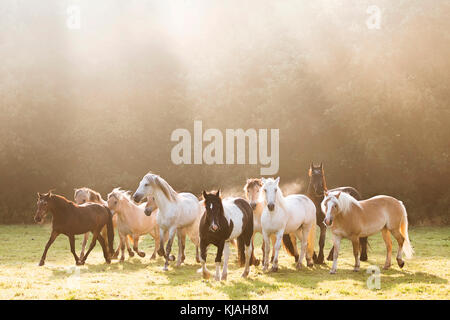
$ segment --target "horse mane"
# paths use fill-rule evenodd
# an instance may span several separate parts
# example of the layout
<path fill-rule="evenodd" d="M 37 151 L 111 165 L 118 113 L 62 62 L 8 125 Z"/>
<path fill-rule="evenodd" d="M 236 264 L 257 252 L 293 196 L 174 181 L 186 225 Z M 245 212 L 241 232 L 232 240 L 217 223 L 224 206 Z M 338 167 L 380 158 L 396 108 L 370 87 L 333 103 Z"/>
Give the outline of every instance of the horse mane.
<path fill-rule="evenodd" d="M 61 207 L 71 208 L 72 207 L 76 207 L 79 206 L 72 201 L 70 200 L 61 195 L 54 194 L 50 194 L 49 199 L 50 200 L 51 200 L 57 205 Z"/>
<path fill-rule="evenodd" d="M 332 198 L 336 199 L 338 204 L 339 210 L 344 214 L 351 210 L 352 206 L 357 206 L 357 207 L 362 209 L 362 208 L 358 201 L 348 193 L 344 192 L 343 192 L 334 191 L 329 193 L 329 195 L 324 198 L 323 203 L 325 203 L 327 199 Z M 339 197 L 335 197 L 338 195 L 339 193 Z"/>
<path fill-rule="evenodd" d="M 119 200 L 123 197 L 130 202 L 132 202 L 131 197 L 131 192 L 129 191 L 124 190 L 119 187 L 115 188 L 108 194 L 108 199 L 113 196 Z"/>
<path fill-rule="evenodd" d="M 152 187 L 160 189 L 164 194 L 169 201 L 176 201 L 177 199 L 178 194 L 163 178 L 158 175 L 150 173 L 148 175 L 147 173 L 147 178 L 148 182 L 152 185 Z"/>

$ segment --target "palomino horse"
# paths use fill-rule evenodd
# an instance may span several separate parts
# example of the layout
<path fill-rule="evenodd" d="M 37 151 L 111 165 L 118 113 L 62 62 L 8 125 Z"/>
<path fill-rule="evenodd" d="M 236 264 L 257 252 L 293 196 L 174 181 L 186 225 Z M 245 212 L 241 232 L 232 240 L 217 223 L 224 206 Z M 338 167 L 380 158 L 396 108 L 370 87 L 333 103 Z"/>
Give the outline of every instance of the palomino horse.
<path fill-rule="evenodd" d="M 163 270 L 168 270 L 170 254 L 175 233 L 178 232 L 178 241 L 179 251 L 176 265 L 179 266 L 183 262 L 184 248 L 182 241 L 182 232 L 186 232 L 193 243 L 197 246 L 199 245 L 199 224 L 202 213 L 202 209 L 196 196 L 190 193 L 178 193 L 162 178 L 156 174 L 148 173 L 143 178 L 133 196 L 133 200 L 138 202 L 144 198 L 150 196 L 154 198 L 159 210 L 157 220 L 160 230 L 160 247 L 157 254 L 164 255 L 166 260 Z M 168 241 L 164 252 L 165 232 L 168 231 Z"/>
<path fill-rule="evenodd" d="M 398 243 L 399 247 L 397 255 L 397 263 L 401 269 L 404 265 L 402 258 L 402 252 L 404 251 L 407 258 L 412 257 L 413 250 L 410 244 L 408 233 L 408 223 L 406 210 L 402 202 L 390 196 L 379 195 L 366 200 L 358 201 L 350 195 L 344 192 L 328 192 L 321 204 L 321 208 L 325 215 L 324 223 L 330 228 L 333 235 L 334 250 L 333 255 L 333 264 L 330 274 L 336 273 L 341 238 L 349 238 L 352 242 L 355 261 L 354 271 L 359 271 L 360 265 L 359 252 L 360 238 L 369 236 L 381 231 L 387 250 L 387 254 L 384 269 L 388 269 L 391 265 L 392 244 L 390 234 L 392 232 Z"/>
<path fill-rule="evenodd" d="M 81 187 L 83 188 L 78 188 L 74 189 L 74 202 L 79 205 L 89 202 L 101 204 L 107 206 L 106 202 L 102 197 L 100 193 L 91 189 L 86 187 Z M 81 260 L 84 255 L 86 245 L 89 238 L 89 231 L 84 236 L 81 249 L 80 258 Z M 105 241 L 108 246 L 107 234 L 106 225 L 102 230 L 101 234 Z M 113 225 L 115 229 L 117 225 L 117 217 L 113 215 Z M 127 246 L 129 247 L 128 241 Z"/>
<path fill-rule="evenodd" d="M 253 210 L 253 219 L 254 223 L 253 234 L 254 236 L 257 232 L 262 233 L 261 221 L 261 217 L 264 207 L 264 199 L 261 191 L 262 183 L 261 179 L 254 178 L 252 179 L 247 179 L 246 184 L 244 188 L 245 195 L 251 206 Z M 283 236 L 283 244 L 287 252 L 295 258 L 295 262 L 297 262 L 299 256 L 297 246 L 295 234 L 291 234 Z M 273 253 L 275 252 L 275 248 L 276 236 L 272 234 L 271 238 L 273 246 Z M 259 265 L 259 260 L 256 260 L 252 250 L 252 261 L 255 261 L 255 265 Z M 264 262 L 265 250 L 265 244 L 264 239 L 262 244 L 263 258 Z M 273 261 L 273 255 L 272 253 L 271 261 Z"/>
<path fill-rule="evenodd" d="M 44 265 L 47 252 L 49 248 L 59 234 L 64 234 L 69 238 L 71 250 L 77 265 L 83 265 L 92 249 L 93 249 L 98 239 L 102 247 L 104 257 L 106 262 L 110 263 L 110 257 L 114 252 L 113 246 L 114 236 L 114 231 L 112 221 L 112 215 L 109 209 L 105 206 L 95 203 L 88 203 L 80 206 L 62 196 L 52 194 L 50 190 L 47 194 L 42 194 L 38 193 L 37 210 L 34 220 L 38 223 L 42 223 L 49 211 L 53 214 L 52 225 L 52 230 L 50 238 L 47 243 L 40 261 L 39 266 Z M 75 251 L 75 235 L 84 234 L 88 232 L 93 232 L 93 237 L 87 253 L 83 258 L 79 258 Z M 105 224 L 107 227 L 107 232 L 109 248 L 109 254 L 105 241 L 100 233 Z"/>
<path fill-rule="evenodd" d="M 201 258 L 203 277 L 206 279 L 210 277 L 210 273 L 206 267 L 207 248 L 210 243 L 217 247 L 217 252 L 215 260 L 216 268 L 215 279 L 218 281 L 227 279 L 227 275 L 229 252 L 229 242 L 233 239 L 237 239 L 240 256 L 245 259 L 245 268 L 242 277 L 247 277 L 249 273 L 250 261 L 252 250 L 253 222 L 253 216 L 252 209 L 246 200 L 239 198 L 225 198 L 223 201 L 220 196 L 220 190 L 215 193 L 207 193 L 203 190 L 203 196 L 205 200 L 205 212 L 202 217 L 199 228 Z M 222 276 L 220 276 L 220 266 L 223 253 L 224 261 Z"/>
<path fill-rule="evenodd" d="M 309 174 L 310 179 L 307 191 L 307 195 L 314 203 L 316 207 L 316 225 L 320 228 L 319 247 L 318 257 L 314 251 L 313 259 L 315 263 L 322 264 L 324 263 L 324 249 L 326 233 L 326 227 L 323 223 L 324 217 L 320 205 L 324 198 L 324 193 L 328 191 L 326 183 L 323 165 L 322 162 L 319 167 L 311 163 L 308 174 Z M 329 190 L 330 191 L 341 191 L 350 194 L 357 200 L 361 200 L 361 197 L 358 191 L 352 187 L 341 187 Z M 367 261 L 367 237 L 360 238 L 361 252 L 360 261 Z M 332 247 L 326 260 L 333 261 L 333 249 Z"/>
<path fill-rule="evenodd" d="M 147 216 L 144 212 L 145 208 L 145 204 L 137 205 L 131 200 L 129 192 L 122 190 L 119 188 L 115 188 L 112 192 L 108 194 L 107 201 L 108 206 L 111 211 L 117 218 L 117 226 L 120 239 L 120 246 L 117 250 L 114 256 L 117 257 L 120 249 L 121 255 L 120 261 L 124 261 L 124 256 L 125 244 L 129 235 L 133 240 L 133 250 L 141 257 L 145 257 L 145 253 L 143 251 L 139 251 L 138 246 L 140 236 L 147 234 L 150 234 L 153 238 L 155 242 L 155 246 L 154 251 L 150 259 L 156 258 L 156 253 L 159 246 L 159 228 L 156 221 L 158 215 Z M 135 256 L 128 246 L 128 252 L 130 256 Z"/>
<path fill-rule="evenodd" d="M 267 271 L 269 262 L 269 250 L 270 252 L 269 238 L 271 234 L 276 234 L 275 252 L 272 267 L 272 271 L 278 271 L 278 256 L 283 235 L 294 233 L 301 242 L 301 249 L 299 258 L 296 265 L 297 269 L 301 269 L 303 259 L 306 253 L 307 266 L 313 266 L 313 262 L 312 258 L 314 249 L 316 209 L 313 202 L 307 196 L 298 194 L 290 195 L 284 197 L 279 185 L 279 177 L 275 179 L 270 178 L 266 179 L 262 178 L 265 206 L 261 218 L 262 230 L 266 248 L 263 271 Z"/>

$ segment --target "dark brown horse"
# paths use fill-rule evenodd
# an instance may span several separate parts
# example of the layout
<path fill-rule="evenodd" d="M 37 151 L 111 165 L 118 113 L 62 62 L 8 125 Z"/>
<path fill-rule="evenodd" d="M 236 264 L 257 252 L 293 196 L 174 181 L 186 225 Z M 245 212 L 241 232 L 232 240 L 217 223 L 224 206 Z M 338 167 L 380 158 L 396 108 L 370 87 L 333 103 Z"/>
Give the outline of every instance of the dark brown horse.
<path fill-rule="evenodd" d="M 37 210 L 34 219 L 36 223 L 42 223 L 49 211 L 53 214 L 52 225 L 52 230 L 50 238 L 47 243 L 40 261 L 39 266 L 44 265 L 47 252 L 49 248 L 59 234 L 64 234 L 69 238 L 71 250 L 77 265 L 83 265 L 92 249 L 93 249 L 98 239 L 102 247 L 104 257 L 107 263 L 110 263 L 110 258 L 114 253 L 113 245 L 114 233 L 111 211 L 106 206 L 94 203 L 90 203 L 82 205 L 78 205 L 62 196 L 53 194 L 50 190 L 47 194 L 42 194 L 38 193 Z M 75 251 L 75 235 L 84 234 L 88 232 L 93 232 L 93 237 L 90 246 L 86 254 L 80 260 Z M 107 227 L 107 232 L 109 248 L 109 253 L 104 239 L 100 233 L 105 224 Z"/>
<path fill-rule="evenodd" d="M 322 162 L 319 166 L 315 166 L 312 162 L 309 169 L 309 174 L 310 180 L 307 191 L 307 196 L 314 202 L 316 209 L 317 224 L 320 228 L 319 249 L 318 255 L 314 252 L 313 258 L 315 263 L 320 264 L 324 263 L 324 255 L 323 251 L 325 243 L 326 227 L 323 222 L 325 217 L 321 209 L 321 203 L 324 198 L 325 191 L 341 191 L 349 194 L 357 200 L 361 200 L 361 196 L 355 188 L 351 187 L 341 187 L 329 190 L 327 189 L 323 165 Z M 361 261 L 367 261 L 367 237 L 360 238 L 361 253 L 360 258 Z M 329 261 L 333 260 L 333 255 L 334 247 L 332 247 L 327 258 Z"/>

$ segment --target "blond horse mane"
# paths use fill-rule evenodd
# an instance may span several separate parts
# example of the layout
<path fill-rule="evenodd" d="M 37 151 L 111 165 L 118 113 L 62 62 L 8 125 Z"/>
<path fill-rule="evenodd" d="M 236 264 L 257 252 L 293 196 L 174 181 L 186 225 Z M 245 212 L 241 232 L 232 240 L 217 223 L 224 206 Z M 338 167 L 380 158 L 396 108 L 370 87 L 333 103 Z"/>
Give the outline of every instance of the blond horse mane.
<path fill-rule="evenodd" d="M 123 198 L 124 198 L 130 202 L 132 202 L 131 197 L 131 192 L 129 191 L 123 190 L 119 187 L 115 188 L 114 188 L 111 193 L 108 194 L 107 198 L 114 197 L 119 200 Z"/>
<path fill-rule="evenodd" d="M 161 190 L 169 201 L 176 201 L 178 195 L 176 191 L 161 177 L 160 176 L 155 174 L 149 173 L 147 179 L 149 183 L 153 188 L 157 188 Z"/>
<path fill-rule="evenodd" d="M 86 192 L 89 196 L 89 200 L 95 202 L 95 201 L 100 202 L 104 201 L 100 193 L 94 190 L 87 187 L 81 187 L 83 188 L 79 188 L 75 189 L 75 196 L 81 191 Z"/>
<path fill-rule="evenodd" d="M 362 209 L 362 208 L 358 201 L 348 193 L 339 191 L 334 191 L 328 193 L 322 202 L 323 208 L 324 208 L 326 202 L 330 199 L 335 199 L 338 205 L 339 211 L 340 211 L 344 214 L 350 211 L 352 207 L 352 206 L 356 206 Z"/>

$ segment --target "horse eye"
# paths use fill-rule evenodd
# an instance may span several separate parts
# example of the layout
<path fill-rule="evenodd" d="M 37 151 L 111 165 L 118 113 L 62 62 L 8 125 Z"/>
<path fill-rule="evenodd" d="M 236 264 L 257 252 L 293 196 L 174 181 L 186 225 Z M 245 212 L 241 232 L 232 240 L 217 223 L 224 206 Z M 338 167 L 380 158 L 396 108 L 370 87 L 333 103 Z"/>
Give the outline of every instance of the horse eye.
<path fill-rule="evenodd" d="M 147 183 L 146 182 L 145 187 L 148 187 L 150 185 Z"/>

